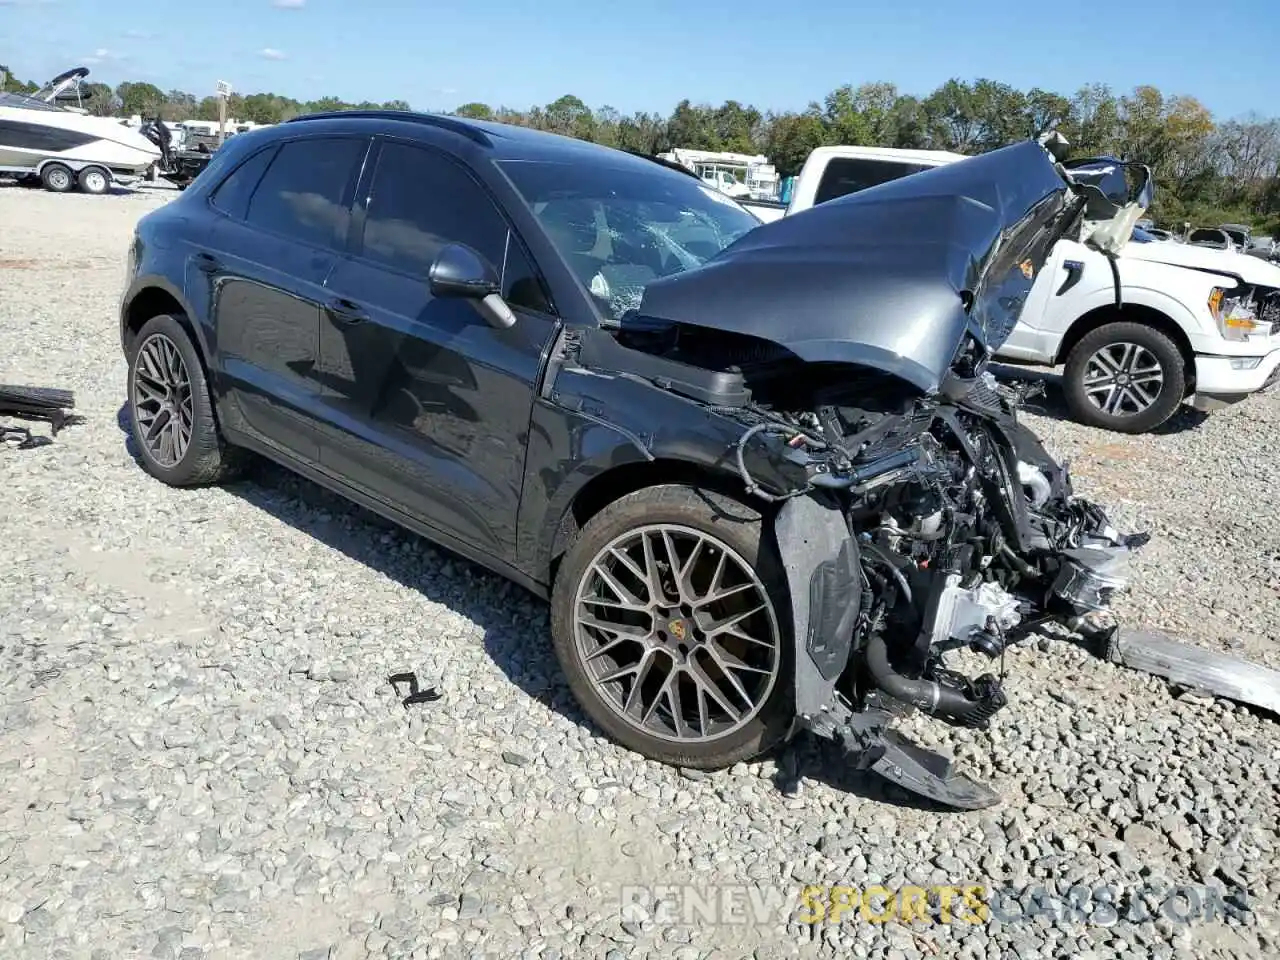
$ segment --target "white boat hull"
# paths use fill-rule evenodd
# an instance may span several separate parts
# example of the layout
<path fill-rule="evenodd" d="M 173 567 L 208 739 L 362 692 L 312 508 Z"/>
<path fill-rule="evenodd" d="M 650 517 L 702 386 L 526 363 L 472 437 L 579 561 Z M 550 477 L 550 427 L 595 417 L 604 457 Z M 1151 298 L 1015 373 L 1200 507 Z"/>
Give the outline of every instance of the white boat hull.
<path fill-rule="evenodd" d="M 112 119 L 95 117 L 58 110 L 32 110 L 0 106 L 0 168 L 37 171 L 51 160 L 62 162 L 74 171 L 89 166 L 100 166 L 116 177 L 140 176 L 161 158 L 159 149 L 142 135 Z"/>

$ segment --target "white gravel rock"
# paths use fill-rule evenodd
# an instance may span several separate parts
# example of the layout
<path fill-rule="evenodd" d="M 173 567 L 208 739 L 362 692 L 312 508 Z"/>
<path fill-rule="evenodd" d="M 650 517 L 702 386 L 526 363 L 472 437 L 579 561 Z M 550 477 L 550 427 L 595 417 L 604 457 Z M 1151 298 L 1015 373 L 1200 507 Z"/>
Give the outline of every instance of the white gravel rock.
<path fill-rule="evenodd" d="M 0 187 L 0 380 L 74 388 L 84 418 L 46 448 L 1 451 L 0 572 L 0 956 L 20 958 L 695 957 L 1154 957 L 1273 956 L 1280 952 L 1280 755 L 1275 722 L 1228 703 L 1173 695 L 1159 680 L 1115 669 L 1056 639 L 1009 653 L 1011 705 L 986 735 L 909 722 L 917 739 L 956 751 L 963 766 L 1003 790 L 1001 807 L 962 816 L 924 809 L 885 784 L 846 770 L 835 747 L 803 741 L 777 758 L 712 775 L 659 767 L 608 743 L 573 706 L 549 651 L 546 608 L 510 585 L 274 468 L 222 490 L 176 491 L 149 480 L 130 457 L 121 425 L 125 375 L 115 316 L 127 239 L 135 218 L 174 195 L 156 188 L 97 198 Z M 1072 459 L 1081 489 L 1113 505 L 1119 520 L 1154 531 L 1125 607 L 1129 618 L 1276 665 L 1280 627 L 1279 397 L 1266 395 L 1201 422 L 1189 413 L 1163 435 L 1128 439 L 1033 416 L 1051 449 Z M 841 923 L 803 923 L 802 885 L 990 884 L 1010 891 L 988 924 L 880 925 L 849 914 Z M 1025 916 L 1037 893 L 1103 886 L 1129 891 L 1191 885 L 1234 905 L 1235 914 L 1183 924 L 1133 911 L 1133 918 Z M 710 923 L 649 909 L 624 914 L 624 890 L 661 884 L 694 884 L 703 896 L 780 897 L 759 923 Z M 405 709 L 387 677 L 410 669 L 444 697 Z"/>

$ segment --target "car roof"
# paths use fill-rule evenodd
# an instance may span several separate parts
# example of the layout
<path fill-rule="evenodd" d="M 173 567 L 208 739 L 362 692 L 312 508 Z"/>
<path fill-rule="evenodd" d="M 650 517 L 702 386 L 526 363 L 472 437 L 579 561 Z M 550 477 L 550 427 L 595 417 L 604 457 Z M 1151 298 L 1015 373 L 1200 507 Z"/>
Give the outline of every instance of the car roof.
<path fill-rule="evenodd" d="M 317 129 L 350 131 L 355 130 L 431 140 L 431 135 L 421 136 L 425 130 L 432 130 L 464 138 L 496 160 L 535 160 L 590 163 L 594 165 L 631 166 L 637 169 L 654 170 L 663 165 L 649 158 L 567 136 L 516 125 L 449 115 L 390 110 L 355 110 L 303 115 L 278 126 L 291 130 L 317 124 Z"/>

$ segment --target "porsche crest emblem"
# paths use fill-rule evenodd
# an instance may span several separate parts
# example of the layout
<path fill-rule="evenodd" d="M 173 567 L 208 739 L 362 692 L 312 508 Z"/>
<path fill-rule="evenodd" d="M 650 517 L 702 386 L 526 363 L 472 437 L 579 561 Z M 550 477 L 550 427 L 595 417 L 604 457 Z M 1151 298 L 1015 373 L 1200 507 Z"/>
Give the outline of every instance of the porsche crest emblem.
<path fill-rule="evenodd" d="M 668 629 L 671 635 L 679 642 L 685 641 L 688 631 L 685 621 L 681 619 L 676 619 L 669 622 Z"/>
<path fill-rule="evenodd" d="M 1026 279 L 1031 280 L 1033 279 L 1035 271 L 1034 265 L 1030 259 L 1026 259 L 1019 264 L 1019 268 Z"/>

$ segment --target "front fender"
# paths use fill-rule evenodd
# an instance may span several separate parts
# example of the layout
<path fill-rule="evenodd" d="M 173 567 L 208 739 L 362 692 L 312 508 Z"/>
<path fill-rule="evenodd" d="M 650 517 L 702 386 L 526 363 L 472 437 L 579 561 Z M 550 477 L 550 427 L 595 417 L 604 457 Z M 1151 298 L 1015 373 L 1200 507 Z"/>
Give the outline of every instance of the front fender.
<path fill-rule="evenodd" d="M 547 397 L 535 400 L 531 417 L 518 526 L 518 553 L 520 568 L 540 582 L 546 579 L 558 540 L 564 540 L 563 526 L 573 504 L 586 487 L 616 469 L 653 465 L 657 477 L 673 465 L 726 476 L 740 483 L 733 448 L 746 429 L 743 424 L 653 384 L 628 377 L 606 375 L 579 368 L 561 368 Z M 785 491 L 805 484 L 804 468 L 770 455 L 770 445 L 752 442 L 743 455 L 753 479 L 767 489 Z"/>
<path fill-rule="evenodd" d="M 861 606 L 861 581 L 859 551 L 840 510 L 810 495 L 788 499 L 775 517 L 774 529 L 791 596 L 796 713 L 802 721 L 811 719 L 834 707 L 837 680 L 848 665 L 854 624 Z"/>

